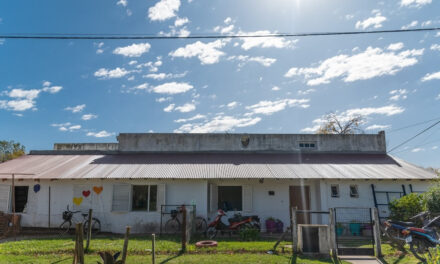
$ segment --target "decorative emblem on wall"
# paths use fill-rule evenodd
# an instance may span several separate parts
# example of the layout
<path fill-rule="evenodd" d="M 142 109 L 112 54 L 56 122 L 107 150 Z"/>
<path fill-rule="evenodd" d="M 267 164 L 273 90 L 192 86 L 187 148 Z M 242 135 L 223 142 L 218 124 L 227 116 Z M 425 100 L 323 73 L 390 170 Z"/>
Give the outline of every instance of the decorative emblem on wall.
<path fill-rule="evenodd" d="M 83 199 L 82 197 L 74 197 L 73 199 L 73 203 L 78 206 L 82 203 Z"/>
<path fill-rule="evenodd" d="M 88 191 L 83 191 L 82 193 L 84 197 L 88 197 L 90 194 L 91 193 L 90 190 L 86 190 Z"/>
<path fill-rule="evenodd" d="M 39 192 L 41 187 L 40 184 L 35 184 L 37 185 L 34 185 L 33 189 L 35 193 Z"/>
<path fill-rule="evenodd" d="M 241 140 L 242 146 L 246 147 L 248 146 L 250 141 L 250 137 L 247 135 L 245 135 L 241 137 Z"/>
<path fill-rule="evenodd" d="M 99 195 L 103 190 L 103 186 L 99 186 L 98 188 L 98 186 L 94 186 L 93 189 L 94 192 Z"/>

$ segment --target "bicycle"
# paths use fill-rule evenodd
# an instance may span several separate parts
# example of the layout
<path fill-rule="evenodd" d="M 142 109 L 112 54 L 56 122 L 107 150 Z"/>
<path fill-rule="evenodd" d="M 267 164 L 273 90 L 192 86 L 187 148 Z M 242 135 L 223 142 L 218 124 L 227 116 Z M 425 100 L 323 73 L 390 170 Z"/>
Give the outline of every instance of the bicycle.
<path fill-rule="evenodd" d="M 182 211 L 181 207 L 177 207 L 176 210 L 171 210 L 170 214 L 171 218 L 166 222 L 165 227 L 165 232 L 168 234 L 176 234 L 181 231 L 181 223 L 178 216 Z M 195 230 L 197 234 L 207 235 L 206 234 L 207 228 L 207 224 L 206 220 L 202 217 L 201 216 L 197 216 L 195 220 Z"/>
<path fill-rule="evenodd" d="M 72 219 L 74 214 L 81 212 L 82 211 L 70 211 L 69 209 L 69 205 L 67 205 L 67 210 L 63 212 L 62 217 L 64 221 L 59 227 L 59 233 L 61 234 L 65 234 L 69 233 L 70 228 L 72 227 L 73 223 Z M 91 229 L 92 233 L 92 234 L 96 234 L 100 232 L 101 230 L 101 225 L 100 220 L 94 217 L 92 217 Z M 82 220 L 84 233 L 87 234 L 87 231 L 89 227 L 88 214 L 89 213 L 82 213 L 83 221 Z"/>

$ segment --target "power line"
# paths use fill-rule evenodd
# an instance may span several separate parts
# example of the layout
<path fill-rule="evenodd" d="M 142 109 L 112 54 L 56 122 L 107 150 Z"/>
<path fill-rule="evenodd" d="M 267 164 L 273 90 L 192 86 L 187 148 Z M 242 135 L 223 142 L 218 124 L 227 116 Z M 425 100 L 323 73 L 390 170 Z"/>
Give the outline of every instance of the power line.
<path fill-rule="evenodd" d="M 389 151 L 388 152 L 388 153 L 391 152 L 396 149 L 407 143 L 413 139 L 424 133 L 434 127 L 438 124 L 440 123 L 440 121 L 438 121 L 436 122 L 430 126 L 426 128 L 414 136 L 413 136 L 410 138 L 406 140 L 400 144 L 396 146 Z"/>
<path fill-rule="evenodd" d="M 412 124 L 402 127 L 394 129 L 388 130 L 387 132 L 388 134 L 392 133 L 409 128 L 424 124 L 425 124 L 432 121 L 439 120 L 440 118 L 440 117 L 432 119 L 424 121 L 423 121 L 416 123 Z"/>
<path fill-rule="evenodd" d="M 18 33 L 0 34 L 0 39 L 33 39 L 66 40 L 146 40 L 155 40 L 178 39 L 222 39 L 245 38 L 257 38 L 280 37 L 302 37 L 325 36 L 352 35 L 371 34 L 394 33 L 422 32 L 431 31 L 439 31 L 440 27 L 433 27 L 431 28 L 399 29 L 385 30 L 361 31 L 324 32 L 306 33 L 286 33 L 264 34 L 258 34 L 252 35 L 246 34 L 224 35 L 201 35 L 179 36 L 161 36 L 150 34 L 69 34 L 47 33 Z"/>

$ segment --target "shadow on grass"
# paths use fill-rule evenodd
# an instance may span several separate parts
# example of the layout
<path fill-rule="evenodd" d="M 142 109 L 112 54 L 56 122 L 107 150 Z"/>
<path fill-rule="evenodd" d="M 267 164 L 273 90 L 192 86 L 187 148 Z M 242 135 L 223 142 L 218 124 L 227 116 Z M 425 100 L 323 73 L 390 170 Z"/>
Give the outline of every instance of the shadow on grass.
<path fill-rule="evenodd" d="M 179 252 L 178 254 L 170 257 L 166 259 L 161 262 L 160 263 L 160 264 L 164 264 L 169 262 L 170 261 L 175 259 L 183 255 L 183 252 Z"/>

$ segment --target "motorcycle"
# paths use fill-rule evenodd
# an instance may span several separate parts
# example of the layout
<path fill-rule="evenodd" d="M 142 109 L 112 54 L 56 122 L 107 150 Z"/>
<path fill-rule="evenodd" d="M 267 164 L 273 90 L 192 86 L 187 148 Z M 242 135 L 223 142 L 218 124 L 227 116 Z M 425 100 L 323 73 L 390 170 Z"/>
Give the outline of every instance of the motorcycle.
<path fill-rule="evenodd" d="M 429 252 L 429 248 L 434 247 L 440 245 L 439 235 L 436 229 L 440 227 L 440 216 L 433 219 L 421 228 L 415 227 L 415 224 L 413 222 L 391 221 L 392 220 L 385 221 L 385 225 L 392 228 L 396 230 L 400 230 L 400 232 L 403 236 L 402 238 L 398 238 L 394 237 L 394 239 L 398 239 L 404 242 L 409 245 L 411 251 L 416 258 L 424 262 L 426 259 L 422 255 Z"/>
<path fill-rule="evenodd" d="M 222 209 L 218 209 L 216 218 L 212 222 L 208 224 L 207 235 L 209 239 L 215 238 L 219 231 L 222 234 L 229 231 L 229 234 L 245 229 L 256 229 L 260 232 L 260 221 L 259 217 L 255 215 L 251 216 L 243 216 L 240 214 L 234 214 L 234 217 L 228 219 L 229 225 L 225 225 L 221 220 L 223 216 L 226 216 L 226 213 Z"/>

